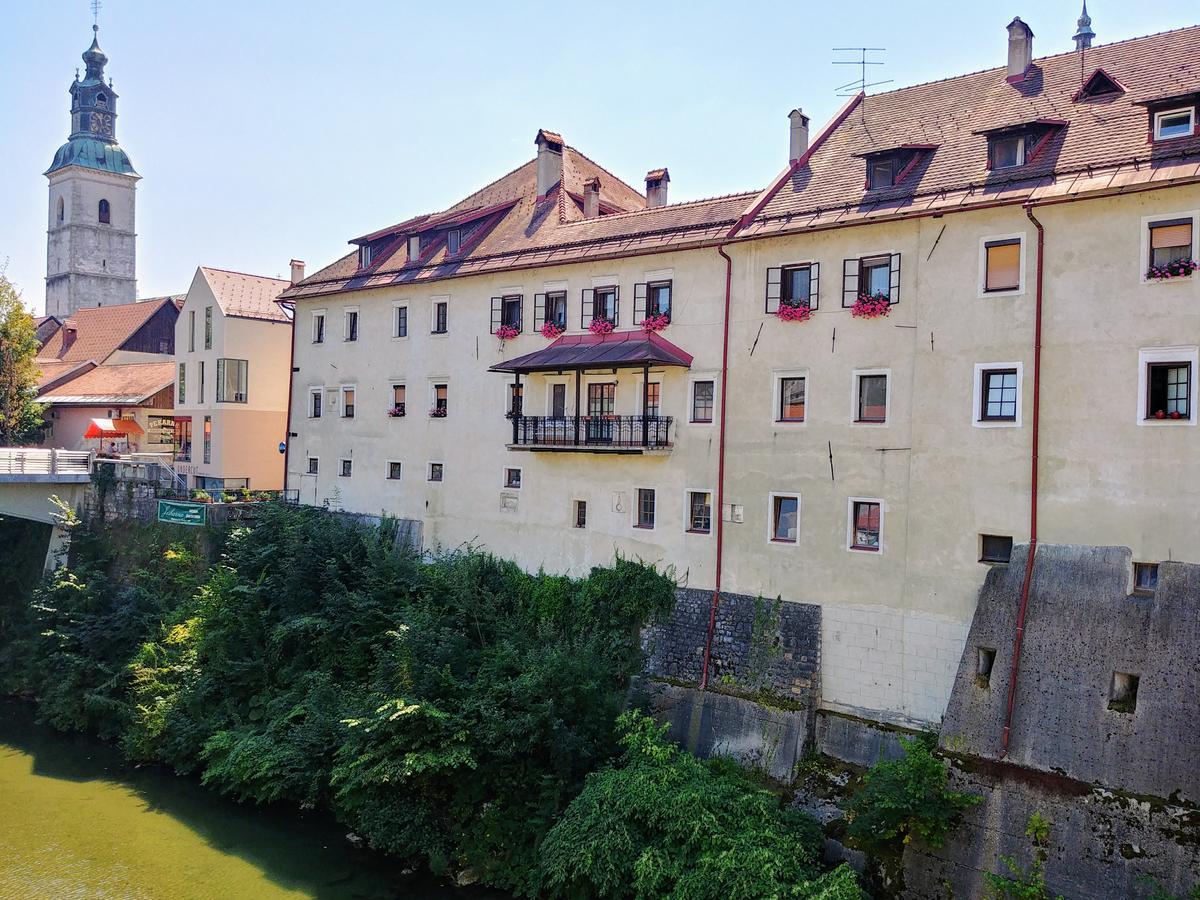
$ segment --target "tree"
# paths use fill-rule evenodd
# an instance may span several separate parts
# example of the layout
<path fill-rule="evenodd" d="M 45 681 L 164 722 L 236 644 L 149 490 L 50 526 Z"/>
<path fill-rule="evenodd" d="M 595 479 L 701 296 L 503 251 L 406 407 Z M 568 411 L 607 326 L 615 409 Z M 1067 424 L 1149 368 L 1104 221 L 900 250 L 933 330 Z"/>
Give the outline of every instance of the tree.
<path fill-rule="evenodd" d="M 43 417 L 44 405 L 36 402 L 38 369 L 35 360 L 39 347 L 34 319 L 22 302 L 19 292 L 0 269 L 0 446 L 11 446 L 39 437 L 43 429 Z"/>

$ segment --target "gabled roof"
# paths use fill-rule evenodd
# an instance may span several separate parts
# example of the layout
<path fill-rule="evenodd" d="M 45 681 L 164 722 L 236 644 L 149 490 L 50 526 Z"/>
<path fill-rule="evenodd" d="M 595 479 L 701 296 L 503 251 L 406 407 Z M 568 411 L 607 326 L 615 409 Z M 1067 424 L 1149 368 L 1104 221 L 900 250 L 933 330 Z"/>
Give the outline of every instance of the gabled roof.
<path fill-rule="evenodd" d="M 160 300 L 107 306 L 82 308 L 75 311 L 47 341 L 39 351 L 37 357 L 39 363 L 58 360 L 69 362 L 93 361 L 100 364 L 128 340 L 165 305 L 174 305 L 170 297 Z"/>
<path fill-rule="evenodd" d="M 199 270 L 203 275 L 224 315 L 228 316 L 286 322 L 291 321 L 282 308 L 275 301 L 286 288 L 290 286 L 290 281 L 201 266 Z"/>
<path fill-rule="evenodd" d="M 546 348 L 491 366 L 490 371 L 519 373 L 582 369 L 600 367 L 638 367 L 648 365 L 663 365 L 689 368 L 694 357 L 659 335 L 640 331 L 616 332 L 600 335 L 591 334 L 562 336 Z"/>
<path fill-rule="evenodd" d="M 175 383 L 175 365 L 173 361 L 164 362 L 99 366 L 57 387 L 41 393 L 38 401 L 60 405 L 72 405 L 139 404 Z"/>

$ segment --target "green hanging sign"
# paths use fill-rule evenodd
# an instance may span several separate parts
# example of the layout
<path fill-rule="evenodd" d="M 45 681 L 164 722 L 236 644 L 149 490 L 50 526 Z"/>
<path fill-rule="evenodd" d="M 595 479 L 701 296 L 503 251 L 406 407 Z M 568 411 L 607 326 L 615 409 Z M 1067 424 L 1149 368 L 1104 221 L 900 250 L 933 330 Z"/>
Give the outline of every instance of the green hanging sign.
<path fill-rule="evenodd" d="M 203 526 L 206 522 L 207 504 L 165 500 L 159 499 L 157 521 L 192 526 Z"/>

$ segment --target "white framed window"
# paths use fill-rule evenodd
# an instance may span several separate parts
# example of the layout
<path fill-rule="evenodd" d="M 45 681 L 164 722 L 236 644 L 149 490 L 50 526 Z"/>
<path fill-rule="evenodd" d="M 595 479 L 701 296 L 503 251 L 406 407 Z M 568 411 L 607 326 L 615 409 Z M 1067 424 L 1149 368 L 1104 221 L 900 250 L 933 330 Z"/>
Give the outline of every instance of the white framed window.
<path fill-rule="evenodd" d="M 1138 374 L 1137 424 L 1141 426 L 1195 426 L 1198 419 L 1196 405 L 1197 371 L 1200 361 L 1200 347 L 1194 346 L 1168 347 L 1139 349 Z"/>
<path fill-rule="evenodd" d="M 317 344 L 325 343 L 326 310 L 317 310 L 312 312 L 312 343 Z"/>
<path fill-rule="evenodd" d="M 431 334 L 438 335 L 443 335 L 448 333 L 448 316 L 449 296 L 433 297 L 431 308 Z"/>
<path fill-rule="evenodd" d="M 432 418 L 446 418 L 448 414 L 448 378 L 434 378 L 429 381 L 430 400 L 429 415 Z"/>
<path fill-rule="evenodd" d="M 388 410 L 388 416 L 394 418 L 405 417 L 407 412 L 406 397 L 406 384 L 401 381 L 393 381 L 391 384 L 391 404 Z"/>
<path fill-rule="evenodd" d="M 427 481 L 432 482 L 441 483 L 444 479 L 444 463 L 435 461 L 431 461 L 428 465 Z"/>
<path fill-rule="evenodd" d="M 772 423 L 791 426 L 804 424 L 806 420 L 808 385 L 808 369 L 795 369 L 793 370 L 776 370 L 772 372 L 773 379 L 772 402 Z"/>
<path fill-rule="evenodd" d="M 399 461 L 390 460 L 386 462 L 387 472 L 387 480 L 397 481 L 401 480 L 402 472 L 402 463 Z"/>
<path fill-rule="evenodd" d="M 685 529 L 688 534 L 707 535 L 712 534 L 713 506 L 713 500 L 714 492 L 710 489 L 689 489 L 685 494 Z"/>
<path fill-rule="evenodd" d="M 1022 135 L 994 136 L 989 145 L 991 169 L 1002 169 L 1023 166 L 1026 160 L 1026 137 Z"/>
<path fill-rule="evenodd" d="M 419 259 L 421 247 L 420 235 L 410 235 L 407 241 L 407 256 L 410 263 L 415 262 Z"/>
<path fill-rule="evenodd" d="M 369 244 L 360 245 L 359 252 L 359 267 L 365 269 L 371 265 L 373 257 L 373 247 Z"/>
<path fill-rule="evenodd" d="M 978 297 L 985 298 L 1022 295 L 1025 291 L 1025 262 L 1024 233 L 984 236 L 979 240 L 979 262 Z"/>
<path fill-rule="evenodd" d="M 392 326 L 392 337 L 397 340 L 407 338 L 409 326 L 408 315 L 408 307 L 407 303 L 393 303 Z"/>
<path fill-rule="evenodd" d="M 357 307 L 344 308 L 344 341 L 349 342 L 357 341 L 359 333 L 359 311 Z"/>
<path fill-rule="evenodd" d="M 657 518 L 657 501 L 655 489 L 647 488 L 637 488 L 635 492 L 635 500 L 633 512 L 633 526 L 638 529 L 649 530 L 655 530 Z"/>
<path fill-rule="evenodd" d="M 321 418 L 323 410 L 323 399 L 324 389 L 319 387 L 309 389 L 308 418 Z"/>
<path fill-rule="evenodd" d="M 884 548 L 884 519 L 885 505 L 881 498 L 857 497 L 849 497 L 847 507 L 847 550 L 854 552 L 872 553 L 882 555 Z"/>
<path fill-rule="evenodd" d="M 564 377 L 547 377 L 546 382 L 546 402 L 545 415 L 552 418 L 566 418 L 572 406 L 571 396 L 568 379 Z"/>
<path fill-rule="evenodd" d="M 1154 116 L 1154 140 L 1164 140 L 1187 137 L 1195 133 L 1196 107 L 1188 107 L 1157 112 Z"/>
<path fill-rule="evenodd" d="M 339 477 L 352 477 L 352 467 L 353 463 L 351 459 L 347 458 L 341 458 L 339 461 Z"/>
<path fill-rule="evenodd" d="M 503 487 L 507 489 L 518 490 L 522 487 L 522 467 L 504 467 Z"/>
<path fill-rule="evenodd" d="M 689 425 L 706 426 L 712 425 L 715 419 L 717 408 L 718 379 L 715 375 L 706 373 L 696 373 L 689 376 L 688 389 L 688 417 L 687 421 Z"/>
<path fill-rule="evenodd" d="M 307 465 L 306 474 L 315 476 L 319 474 L 319 457 L 308 456 L 307 459 Z"/>
<path fill-rule="evenodd" d="M 768 542 L 774 544 L 797 545 L 799 540 L 801 499 L 798 492 L 770 492 L 768 499 L 768 507 L 767 536 Z"/>
<path fill-rule="evenodd" d="M 1022 402 L 1023 364 L 1019 362 L 996 362 L 992 363 L 975 363 L 974 368 L 972 415 L 973 426 L 981 428 L 1020 427 L 1022 423 Z"/>
<path fill-rule="evenodd" d="M 852 372 L 851 387 L 851 421 L 853 425 L 874 426 L 885 426 L 890 419 L 890 403 L 891 399 L 890 380 L 890 369 L 857 369 Z"/>
<path fill-rule="evenodd" d="M 341 417 L 346 418 L 354 418 L 356 405 L 356 385 L 343 385 L 340 390 L 341 396 Z"/>
<path fill-rule="evenodd" d="M 1191 281 L 1191 277 L 1156 278 L 1151 276 L 1151 269 L 1160 269 L 1180 260 L 1200 261 L 1200 210 L 1190 210 L 1142 217 L 1141 250 L 1139 262 L 1139 274 L 1141 282 L 1157 284 L 1186 283 Z"/>

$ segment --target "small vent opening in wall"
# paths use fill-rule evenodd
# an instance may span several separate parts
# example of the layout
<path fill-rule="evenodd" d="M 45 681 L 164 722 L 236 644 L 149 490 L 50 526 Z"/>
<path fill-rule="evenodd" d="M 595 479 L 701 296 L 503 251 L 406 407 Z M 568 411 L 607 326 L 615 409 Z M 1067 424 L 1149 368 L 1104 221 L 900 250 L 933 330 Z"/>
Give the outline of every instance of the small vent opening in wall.
<path fill-rule="evenodd" d="M 1139 685 L 1139 675 L 1113 671 L 1108 709 L 1113 711 L 1131 714 L 1135 711 Z"/>
<path fill-rule="evenodd" d="M 993 667 L 996 654 L 996 650 L 992 648 L 977 647 L 977 668 L 975 680 L 977 685 L 985 688 L 989 686 L 990 682 L 990 677 Z"/>

